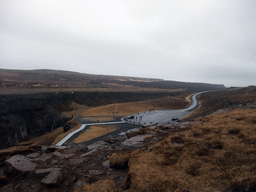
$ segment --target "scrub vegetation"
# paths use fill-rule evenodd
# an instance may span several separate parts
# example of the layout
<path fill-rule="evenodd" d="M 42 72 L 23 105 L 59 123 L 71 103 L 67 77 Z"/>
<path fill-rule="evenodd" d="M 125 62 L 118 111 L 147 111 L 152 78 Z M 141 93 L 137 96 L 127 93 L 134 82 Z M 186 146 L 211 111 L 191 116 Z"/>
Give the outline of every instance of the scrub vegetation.
<path fill-rule="evenodd" d="M 86 131 L 81 134 L 75 139 L 72 141 L 75 143 L 80 143 L 91 140 L 92 139 L 99 137 L 108 133 L 116 129 L 116 126 L 114 125 L 97 125 L 93 126 L 89 126 L 91 127 Z"/>
<path fill-rule="evenodd" d="M 191 191 L 224 191 L 231 189 L 245 188 L 246 187 L 255 189 L 256 178 L 255 175 L 256 165 L 255 161 L 256 157 L 256 151 L 255 147 L 256 141 L 256 109 L 247 109 L 249 110 L 236 109 L 228 113 L 220 114 L 197 119 L 200 123 L 193 124 L 189 130 L 180 131 L 168 136 L 163 140 L 151 146 L 152 150 L 144 154 L 144 149 L 139 149 L 133 152 L 129 161 L 129 171 L 125 183 L 126 189 L 130 189 L 130 191 L 181 191 L 187 189 Z"/>

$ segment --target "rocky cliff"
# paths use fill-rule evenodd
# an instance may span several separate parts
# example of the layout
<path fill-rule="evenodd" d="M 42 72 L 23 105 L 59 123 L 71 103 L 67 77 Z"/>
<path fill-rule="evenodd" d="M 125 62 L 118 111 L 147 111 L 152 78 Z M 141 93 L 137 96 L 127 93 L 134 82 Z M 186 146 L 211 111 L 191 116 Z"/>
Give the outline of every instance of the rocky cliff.
<path fill-rule="evenodd" d="M 15 95 L 0 95 L 0 133 L 2 136 L 0 139 L 0 149 L 2 149 L 18 144 L 18 143 L 46 133 L 50 132 L 58 127 L 63 126 L 66 122 L 68 120 L 60 115 L 61 112 L 70 110 L 69 103 L 74 102 L 89 106 L 95 106 L 104 105 L 112 103 L 116 103 L 145 100 L 164 97 L 167 96 L 172 96 L 180 94 L 179 92 L 169 93 L 163 93 L 123 92 L 79 92 L 63 93 L 56 92 L 52 93 L 23 94 Z"/>

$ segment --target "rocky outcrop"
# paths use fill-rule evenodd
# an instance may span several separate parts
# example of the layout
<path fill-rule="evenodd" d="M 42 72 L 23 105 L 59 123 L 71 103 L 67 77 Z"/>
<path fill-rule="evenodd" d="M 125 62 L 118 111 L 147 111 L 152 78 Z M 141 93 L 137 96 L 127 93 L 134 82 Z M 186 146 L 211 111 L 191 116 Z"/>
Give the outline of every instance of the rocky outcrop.
<path fill-rule="evenodd" d="M 134 149 L 138 148 L 143 147 L 143 143 L 145 138 L 149 137 L 153 137 L 151 136 L 153 135 L 147 134 L 143 135 L 138 135 L 134 137 L 132 137 L 129 139 L 128 139 L 121 143 L 121 147 L 124 148 L 129 148 Z"/>
<path fill-rule="evenodd" d="M 58 183 L 58 181 L 59 183 L 62 175 L 62 173 L 61 169 L 53 169 L 48 175 L 41 180 L 41 183 L 48 185 L 53 185 Z"/>
<path fill-rule="evenodd" d="M 37 108 L 29 110 L 16 111 L 5 113 L 0 114 L 0 135 L 5 135 L 5 137 L 0 137 L 0 149 L 2 149 L 16 145 L 21 142 L 48 133 L 57 128 L 62 126 L 66 123 L 68 119 L 62 117 L 58 111 L 49 106 L 43 109 L 37 109 Z"/>
<path fill-rule="evenodd" d="M 144 147 L 139 150 L 143 153 L 149 153 L 154 149 L 147 146 L 147 142 L 150 143 L 154 138 L 161 137 L 167 134 L 167 131 L 172 131 L 174 128 L 170 125 L 166 126 L 153 127 L 156 134 L 142 134 L 143 132 L 138 129 L 134 129 L 133 132 L 139 132 L 140 135 L 129 135 L 132 137 L 121 136 L 115 139 L 114 143 L 102 141 L 99 141 L 87 146 L 82 145 L 76 148 L 63 147 L 55 147 L 53 146 L 40 148 L 35 151 L 26 153 L 26 156 L 19 155 L 15 155 L 8 159 L 4 163 L 0 164 L 0 191 L 13 191 L 54 191 L 58 192 L 67 191 L 84 191 L 89 190 L 100 191 L 101 189 L 113 191 L 118 191 L 116 184 L 118 185 L 119 191 L 122 189 L 122 184 L 126 177 L 128 164 L 132 155 L 130 148 L 135 148 Z M 115 180 L 110 182 L 102 181 L 102 179 L 111 180 Z M 175 142 L 180 141 L 176 138 Z M 148 136 L 150 138 L 145 141 Z"/>
<path fill-rule="evenodd" d="M 11 164 L 14 168 L 22 172 L 28 172 L 34 170 L 36 166 L 36 164 L 32 162 L 31 161 L 29 158 L 21 155 L 16 155 L 7 160 L 6 161 Z"/>
<path fill-rule="evenodd" d="M 111 144 L 115 142 L 115 139 L 110 135 L 104 140 L 107 142 Z"/>

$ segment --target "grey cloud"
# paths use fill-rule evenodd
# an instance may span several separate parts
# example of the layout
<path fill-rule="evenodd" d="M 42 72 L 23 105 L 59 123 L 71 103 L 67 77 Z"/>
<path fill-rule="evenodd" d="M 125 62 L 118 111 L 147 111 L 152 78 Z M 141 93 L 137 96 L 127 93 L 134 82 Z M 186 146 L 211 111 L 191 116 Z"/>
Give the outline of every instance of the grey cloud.
<path fill-rule="evenodd" d="M 53 8 L 37 0 L 32 3 L 12 0 L 2 0 L 0 4 L 0 42 L 0 68 L 17 68 L 24 69 L 47 68 L 78 71 L 87 73 L 100 74 L 135 76 L 161 78 L 168 80 L 173 80 L 214 83 L 222 83 L 228 86 L 244 86 L 255 84 L 256 80 L 256 27 L 256 2 L 237 0 L 232 1 L 226 0 L 203 1 L 189 0 L 183 2 L 177 1 L 118 1 L 114 4 L 109 3 L 104 11 L 104 1 L 87 1 L 88 5 L 80 2 L 65 0 L 64 3 L 59 2 L 59 9 L 55 12 Z M 104 18 L 99 17 L 102 10 Z M 90 4 L 92 10 L 87 9 Z M 52 1 L 45 1 L 44 3 L 49 3 Z M 36 9 L 31 12 L 31 8 Z M 54 6 L 58 5 L 55 1 Z"/>

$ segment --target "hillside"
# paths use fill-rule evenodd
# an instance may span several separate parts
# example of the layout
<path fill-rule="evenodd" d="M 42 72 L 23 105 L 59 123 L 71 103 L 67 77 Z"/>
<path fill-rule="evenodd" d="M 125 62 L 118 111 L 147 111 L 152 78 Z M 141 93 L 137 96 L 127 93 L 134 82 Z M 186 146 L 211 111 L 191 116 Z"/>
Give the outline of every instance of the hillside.
<path fill-rule="evenodd" d="M 201 96 L 202 105 L 194 115 L 202 115 L 193 121 L 146 127 L 145 126 L 132 129 L 112 141 L 107 139 L 93 143 L 85 142 L 77 144 L 69 143 L 67 148 L 39 147 L 43 145 L 50 145 L 54 138 L 61 134 L 61 130 L 57 129 L 53 133 L 45 135 L 0 152 L 0 191 L 41 191 L 58 192 L 73 191 L 77 192 L 120 191 L 128 192 L 147 191 L 164 191 L 185 192 L 202 191 L 207 192 L 218 191 L 232 192 L 245 191 L 252 192 L 256 190 L 255 165 L 256 152 L 255 148 L 256 132 L 256 101 L 255 97 L 256 87 L 250 87 L 207 95 L 207 94 Z M 154 107 L 162 105 L 161 101 L 174 105 L 168 97 L 166 100 L 152 100 L 148 102 L 139 102 L 129 103 L 128 106 Z M 224 96 L 230 105 L 217 104 L 213 111 L 218 112 L 209 116 L 214 106 L 214 102 L 223 100 Z M 113 105 L 105 106 L 103 111 L 108 109 L 113 111 Z M 205 103 L 212 109 L 206 112 Z M 122 105 L 115 104 L 115 109 Z M 187 105 L 185 99 L 182 104 Z M 96 107 L 96 111 L 103 109 Z"/>
<path fill-rule="evenodd" d="M 213 89 L 221 89 L 225 88 L 224 85 L 209 84 L 203 83 L 192 83 L 172 81 L 165 81 L 161 79 L 140 78 L 134 77 L 112 76 L 100 75 L 96 75 L 73 72 L 66 71 L 46 70 L 14 70 L 0 69 L 0 87 L 3 93 L 8 90 L 3 88 L 36 88 L 42 90 L 42 88 L 55 88 L 54 91 L 57 88 L 85 88 L 84 91 L 90 91 L 96 89 L 100 91 L 109 90 L 114 91 L 112 90 L 126 91 L 135 90 L 139 91 L 146 90 L 157 91 L 183 89 L 187 91 L 197 91 Z"/>

